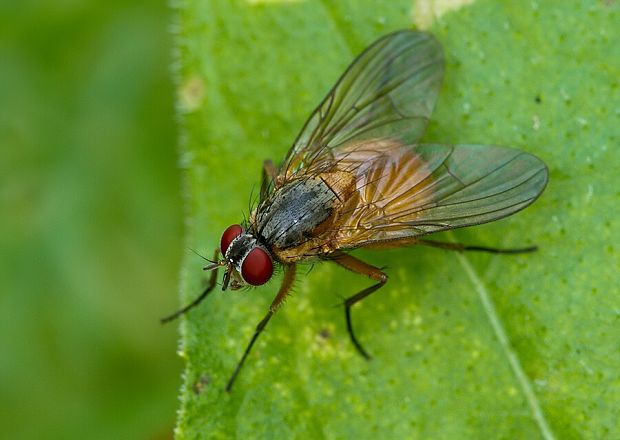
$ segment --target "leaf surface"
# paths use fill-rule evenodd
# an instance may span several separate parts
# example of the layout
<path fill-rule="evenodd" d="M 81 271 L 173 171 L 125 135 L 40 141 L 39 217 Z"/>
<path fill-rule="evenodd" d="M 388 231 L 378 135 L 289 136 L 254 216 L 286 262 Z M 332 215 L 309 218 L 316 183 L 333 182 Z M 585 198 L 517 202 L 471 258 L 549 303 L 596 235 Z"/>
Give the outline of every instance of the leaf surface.
<path fill-rule="evenodd" d="M 538 155 L 550 168 L 550 184 L 540 199 L 525 211 L 495 223 L 434 236 L 438 240 L 502 247 L 540 246 L 539 253 L 515 256 L 463 255 L 422 247 L 384 251 L 356 251 L 356 255 L 377 266 L 386 266 L 391 282 L 353 309 L 355 331 L 374 359 L 368 363 L 354 352 L 346 331 L 340 296 L 348 296 L 369 285 L 367 280 L 326 263 L 301 269 L 294 292 L 260 338 L 230 395 L 222 391 L 254 329 L 276 292 L 279 278 L 262 287 L 245 292 L 215 292 L 182 323 L 182 354 L 187 363 L 177 430 L 179 439 L 208 438 L 415 438 L 611 438 L 620 436 L 620 394 L 618 329 L 620 324 L 619 255 L 615 242 L 619 231 L 620 52 L 617 3 L 569 1 L 518 4 L 480 1 L 439 17 L 430 29 L 445 47 L 446 77 L 425 142 L 507 145 Z M 259 187 L 262 160 L 282 160 L 306 119 L 356 54 L 381 35 L 411 25 L 411 2 L 253 1 L 242 2 L 186 0 L 177 6 L 179 109 L 184 130 L 181 161 L 186 170 L 187 245 L 210 257 L 225 227 L 241 220 Z M 205 285 L 200 258 L 188 253 L 182 275 L 182 301 L 187 304 Z"/>

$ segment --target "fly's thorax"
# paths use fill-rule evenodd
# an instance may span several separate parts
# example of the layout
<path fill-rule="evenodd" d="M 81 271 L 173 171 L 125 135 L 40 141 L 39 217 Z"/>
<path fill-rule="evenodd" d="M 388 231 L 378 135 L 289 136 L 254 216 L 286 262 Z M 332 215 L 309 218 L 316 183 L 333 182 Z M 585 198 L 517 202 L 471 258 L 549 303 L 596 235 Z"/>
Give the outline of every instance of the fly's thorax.
<path fill-rule="evenodd" d="M 318 176 L 293 180 L 276 189 L 259 207 L 255 216 L 257 233 L 271 246 L 280 249 L 284 249 L 297 246 L 311 239 L 325 222 L 329 220 L 335 209 L 340 202 L 336 194 L 325 181 Z"/>

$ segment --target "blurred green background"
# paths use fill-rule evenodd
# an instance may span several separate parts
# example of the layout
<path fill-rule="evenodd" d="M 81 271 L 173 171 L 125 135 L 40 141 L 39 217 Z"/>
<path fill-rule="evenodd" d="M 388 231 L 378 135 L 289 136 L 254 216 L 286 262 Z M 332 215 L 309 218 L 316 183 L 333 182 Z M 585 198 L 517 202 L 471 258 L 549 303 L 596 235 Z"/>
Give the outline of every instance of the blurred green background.
<path fill-rule="evenodd" d="M 164 1 L 108 1 L 59 0 L 44 2 L 0 2 L 0 305 L 0 424 L 3 438 L 89 439 L 168 438 L 172 436 L 182 364 L 176 355 L 176 326 L 161 327 L 157 318 L 177 307 L 178 267 L 183 252 L 180 177 L 177 161 L 173 90 L 170 69 L 172 56 L 171 13 Z"/>

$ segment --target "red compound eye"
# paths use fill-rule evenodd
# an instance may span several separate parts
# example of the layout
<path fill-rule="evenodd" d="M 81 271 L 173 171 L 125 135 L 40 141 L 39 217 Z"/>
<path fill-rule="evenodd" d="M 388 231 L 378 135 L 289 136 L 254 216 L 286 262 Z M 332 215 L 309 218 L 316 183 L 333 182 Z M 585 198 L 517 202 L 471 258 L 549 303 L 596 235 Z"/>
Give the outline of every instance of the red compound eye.
<path fill-rule="evenodd" d="M 241 270 L 241 274 L 245 282 L 251 285 L 257 286 L 266 283 L 271 277 L 273 273 L 273 264 L 270 256 L 265 250 L 259 247 L 254 247 L 245 258 L 242 264 Z"/>
<path fill-rule="evenodd" d="M 220 248 L 223 256 L 225 255 L 228 248 L 233 240 L 243 232 L 242 226 L 235 224 L 228 227 L 224 232 L 221 239 L 221 243 Z"/>

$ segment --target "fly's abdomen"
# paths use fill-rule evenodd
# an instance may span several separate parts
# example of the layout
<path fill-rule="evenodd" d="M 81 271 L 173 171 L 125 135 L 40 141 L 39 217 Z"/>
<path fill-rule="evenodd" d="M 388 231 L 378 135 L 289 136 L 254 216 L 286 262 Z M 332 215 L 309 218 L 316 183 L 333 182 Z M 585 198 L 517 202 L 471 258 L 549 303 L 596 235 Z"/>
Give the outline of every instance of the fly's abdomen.
<path fill-rule="evenodd" d="M 256 218 L 258 233 L 269 245 L 282 249 L 300 245 L 312 237 L 312 231 L 328 219 L 332 212 L 334 204 L 337 199 L 334 193 L 327 184 L 320 179 L 311 178 L 295 180 L 278 189 L 264 202 L 259 206 Z"/>

